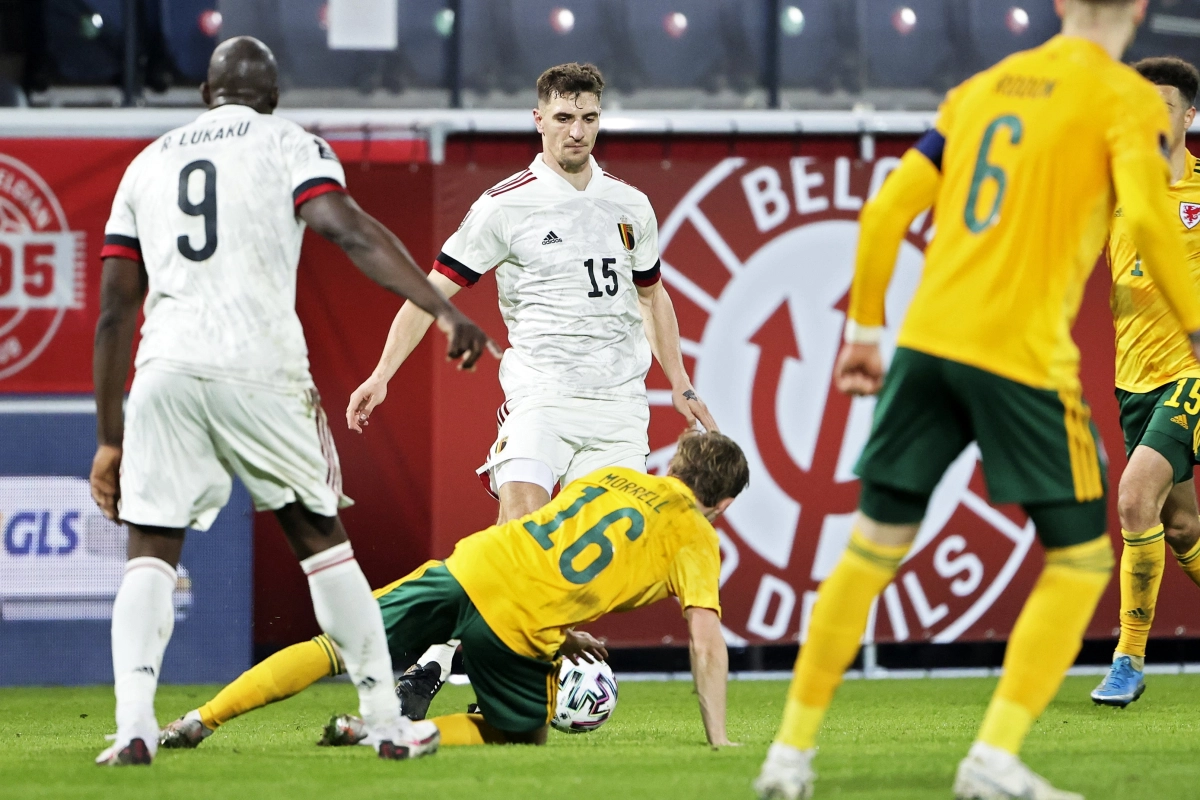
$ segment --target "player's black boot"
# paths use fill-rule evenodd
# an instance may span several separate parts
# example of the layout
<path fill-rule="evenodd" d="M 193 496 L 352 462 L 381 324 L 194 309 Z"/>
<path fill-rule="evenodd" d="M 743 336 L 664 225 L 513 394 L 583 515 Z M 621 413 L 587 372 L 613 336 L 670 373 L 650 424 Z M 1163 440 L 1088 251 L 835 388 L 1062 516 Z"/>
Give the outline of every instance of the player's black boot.
<path fill-rule="evenodd" d="M 426 717 L 431 701 L 443 684 L 440 665 L 434 660 L 423 665 L 413 665 L 397 681 L 396 692 L 401 704 L 401 714 L 412 720 L 422 720 Z"/>

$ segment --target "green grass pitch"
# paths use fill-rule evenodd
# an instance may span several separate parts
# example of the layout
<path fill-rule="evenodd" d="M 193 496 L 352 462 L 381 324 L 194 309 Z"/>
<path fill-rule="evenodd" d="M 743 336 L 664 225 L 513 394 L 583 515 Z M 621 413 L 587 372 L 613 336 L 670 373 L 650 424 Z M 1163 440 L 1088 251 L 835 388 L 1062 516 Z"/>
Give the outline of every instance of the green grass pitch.
<path fill-rule="evenodd" d="M 690 683 L 625 683 L 615 716 L 601 731 L 572 737 L 552 732 L 548 747 L 443 748 L 436 756 L 411 763 L 379 762 L 368 748 L 326 749 L 313 745 L 329 713 L 353 709 L 356 699 L 349 684 L 322 683 L 296 697 L 230 723 L 195 751 L 163 751 L 150 769 L 101 769 L 91 764 L 113 726 L 110 688 L 0 689 L 0 798 L 175 798 L 252 800 L 326 798 L 416 798 L 442 800 L 491 798 L 594 797 L 615 800 L 682 798 L 752 798 L 750 785 L 778 723 L 786 688 L 783 682 L 731 682 L 729 692 L 731 737 L 743 746 L 714 752 L 706 748 Z M 828 720 L 818 759 L 817 798 L 873 799 L 948 798 L 955 763 L 967 750 L 994 683 L 991 679 L 849 681 L 840 692 Z M 1095 677 L 1071 678 L 1029 738 L 1025 756 L 1029 763 L 1062 787 L 1084 792 L 1090 800 L 1194 798 L 1200 796 L 1197 748 L 1200 741 L 1200 676 L 1150 676 L 1147 694 L 1126 712 L 1094 707 L 1087 696 Z M 213 686 L 164 686 L 157 697 L 160 721 L 171 719 L 209 697 Z M 447 687 L 434 703 L 433 714 L 463 710 L 472 697 L 469 687 Z"/>

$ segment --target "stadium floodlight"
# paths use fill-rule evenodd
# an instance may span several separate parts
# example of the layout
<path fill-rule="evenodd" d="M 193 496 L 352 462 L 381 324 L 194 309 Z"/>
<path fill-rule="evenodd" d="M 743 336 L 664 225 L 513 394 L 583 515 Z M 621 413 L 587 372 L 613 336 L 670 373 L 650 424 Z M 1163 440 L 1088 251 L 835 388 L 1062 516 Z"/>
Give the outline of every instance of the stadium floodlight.
<path fill-rule="evenodd" d="M 805 18 L 801 9 L 796 6 L 788 6 L 781 12 L 780 29 L 783 34 L 789 36 L 797 36 L 802 32 L 805 24 Z"/>
<path fill-rule="evenodd" d="M 455 13 L 453 9 L 448 8 L 444 8 L 434 14 L 433 21 L 433 26 L 436 32 L 445 39 L 452 35 L 455 23 Z"/>
<path fill-rule="evenodd" d="M 902 6 L 893 13 L 892 20 L 893 27 L 902 35 L 907 35 L 914 29 L 917 23 L 917 16 L 915 11 L 910 7 Z"/>
<path fill-rule="evenodd" d="M 199 14 L 198 23 L 200 29 L 206 36 L 215 37 L 219 32 L 223 21 L 223 17 L 220 11 L 212 9 L 208 9 Z"/>
<path fill-rule="evenodd" d="M 556 33 L 565 35 L 573 30 L 575 23 L 575 16 L 569 8 L 561 7 L 556 7 L 551 11 L 550 18 L 550 22 L 551 26 Z"/>
<path fill-rule="evenodd" d="M 687 16 L 681 12 L 674 12 L 667 14 L 664 18 L 664 27 L 667 34 L 673 38 L 681 38 L 686 32 L 688 24 Z"/>
<path fill-rule="evenodd" d="M 103 17 L 98 13 L 94 13 L 89 15 L 83 15 L 80 19 L 80 25 L 81 33 L 84 38 L 89 40 L 97 38 L 105 23 Z"/>
<path fill-rule="evenodd" d="M 1006 25 L 1012 34 L 1017 35 L 1023 34 L 1029 27 L 1030 20 L 1028 12 L 1024 9 L 1015 5 L 1009 9 L 1006 18 Z"/>

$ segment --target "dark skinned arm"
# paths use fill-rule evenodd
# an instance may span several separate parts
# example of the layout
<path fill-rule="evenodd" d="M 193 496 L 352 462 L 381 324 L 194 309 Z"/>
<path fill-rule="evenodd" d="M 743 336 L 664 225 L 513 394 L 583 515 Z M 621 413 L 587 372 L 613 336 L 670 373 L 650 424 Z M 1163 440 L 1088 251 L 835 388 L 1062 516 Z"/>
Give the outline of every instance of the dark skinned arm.
<path fill-rule="evenodd" d="M 498 359 L 501 350 L 474 323 L 455 308 L 418 267 L 401 241 L 385 227 L 367 213 L 349 196 L 340 192 L 328 192 L 303 203 L 298 214 L 315 232 L 339 246 L 365 275 L 382 287 L 409 300 L 434 317 L 437 325 L 448 338 L 447 360 L 461 360 L 460 369 L 472 369 L 486 347 Z"/>
<path fill-rule="evenodd" d="M 106 517 L 116 521 L 119 495 L 119 470 L 122 453 L 124 390 L 130 367 L 133 338 L 136 330 L 139 310 L 148 286 L 147 274 L 140 263 L 124 258 L 105 258 L 103 266 L 100 299 L 100 313 L 95 332 L 93 360 L 94 393 L 97 409 L 97 425 L 98 447 L 92 466 L 90 481 L 92 496 Z"/>

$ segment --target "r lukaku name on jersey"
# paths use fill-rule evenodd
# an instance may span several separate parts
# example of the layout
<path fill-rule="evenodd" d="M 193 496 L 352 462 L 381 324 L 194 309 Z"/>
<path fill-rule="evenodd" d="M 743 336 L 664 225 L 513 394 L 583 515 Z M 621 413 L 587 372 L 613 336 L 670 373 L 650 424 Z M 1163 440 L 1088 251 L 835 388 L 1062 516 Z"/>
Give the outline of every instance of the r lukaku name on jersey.
<path fill-rule="evenodd" d="M 248 133 L 252 124 L 249 120 L 235 124 L 180 131 L 176 137 L 168 136 L 163 138 L 161 150 L 166 150 L 173 145 L 180 147 L 242 137 Z"/>

